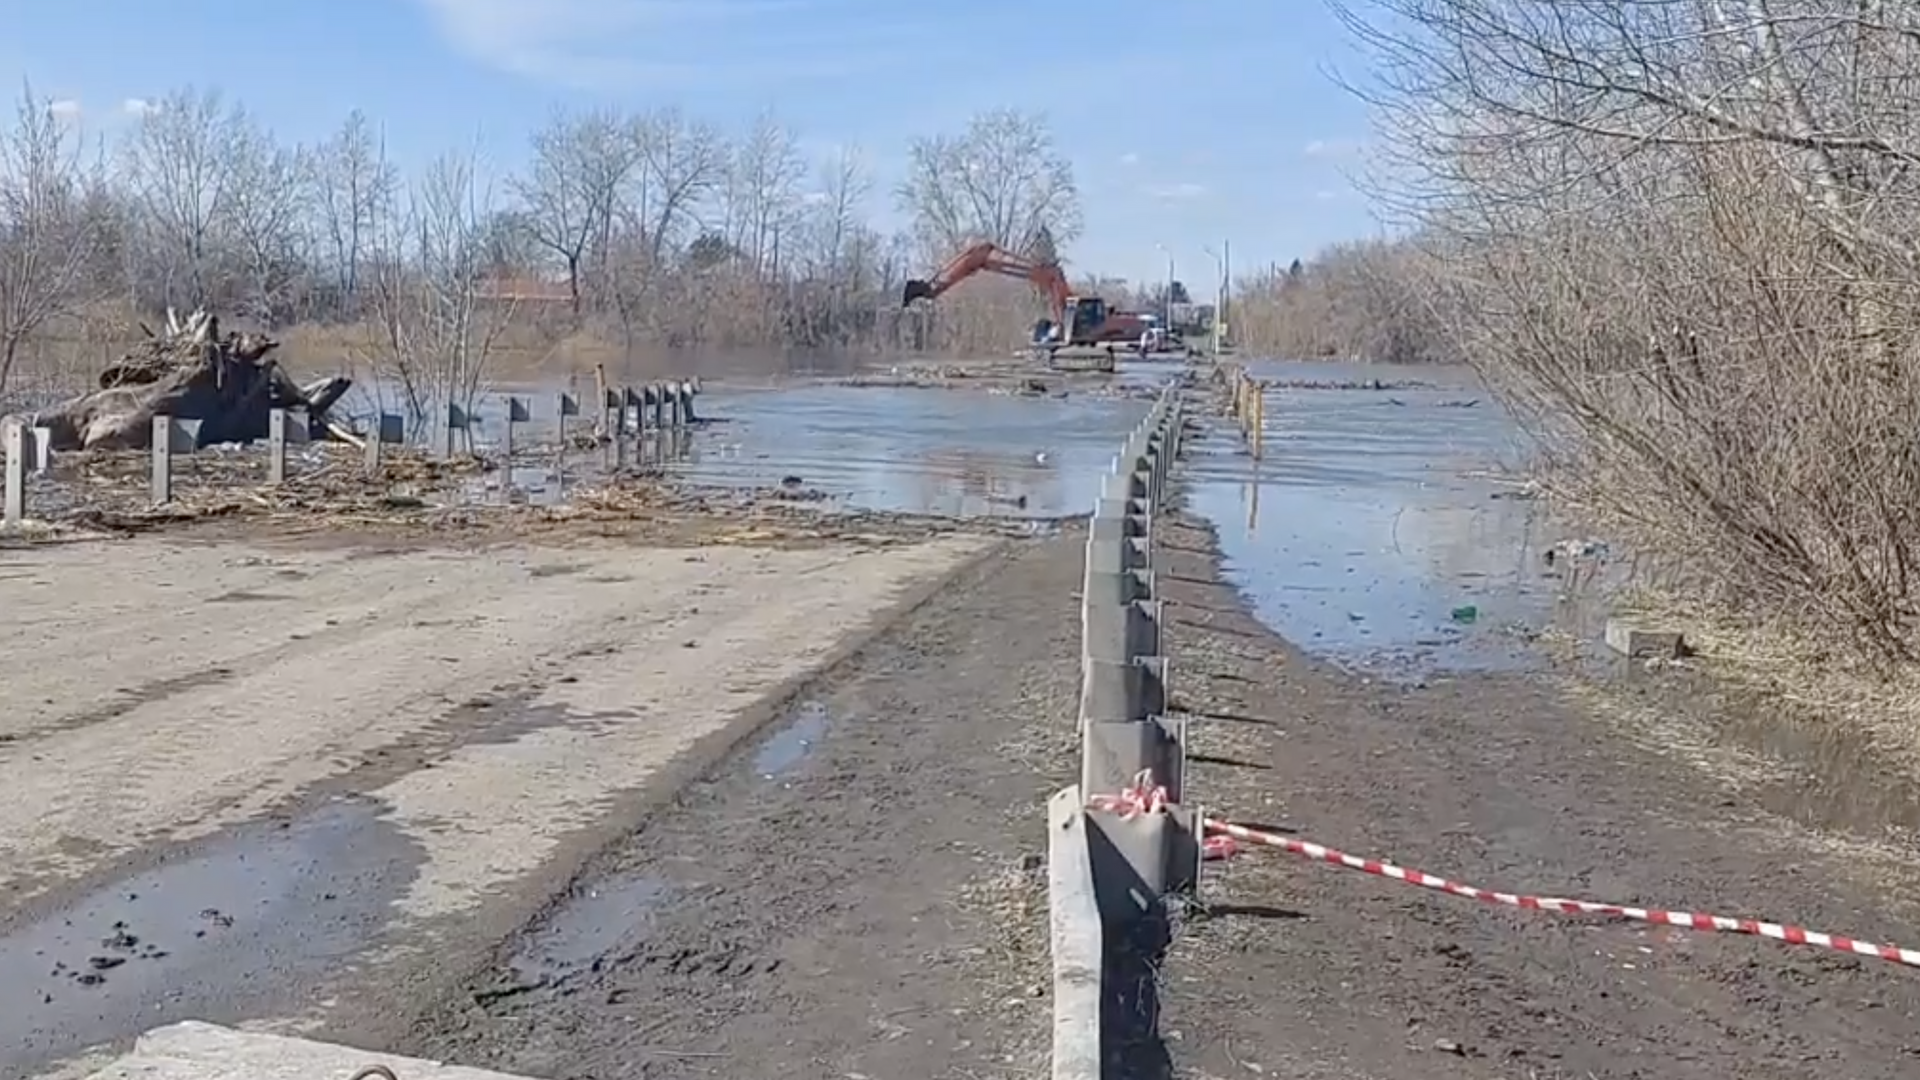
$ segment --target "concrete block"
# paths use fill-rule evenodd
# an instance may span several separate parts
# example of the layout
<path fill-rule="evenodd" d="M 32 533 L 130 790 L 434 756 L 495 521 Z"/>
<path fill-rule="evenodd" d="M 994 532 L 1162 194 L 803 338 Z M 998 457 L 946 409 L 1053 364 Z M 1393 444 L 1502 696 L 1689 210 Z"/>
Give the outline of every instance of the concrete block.
<path fill-rule="evenodd" d="M 1134 722 L 1102 721 L 1087 724 L 1083 730 L 1082 790 L 1096 794 L 1117 793 L 1130 785 L 1142 770 L 1150 770 L 1157 784 L 1165 788 L 1171 801 L 1179 802 L 1183 793 L 1185 760 L 1183 741 L 1184 722 L 1177 718 L 1155 717 Z"/>
<path fill-rule="evenodd" d="M 1083 582 L 1083 604 L 1117 606 L 1152 597 L 1152 584 L 1149 573 L 1141 571 L 1099 572 L 1090 567 Z"/>
<path fill-rule="evenodd" d="M 1110 474 L 1103 480 L 1102 497 L 1138 499 L 1143 500 L 1147 498 L 1148 492 L 1138 476 L 1132 470 L 1120 468 L 1116 458 L 1116 463 Z"/>
<path fill-rule="evenodd" d="M 534 1080 L 530 1078 L 294 1038 L 242 1032 L 195 1020 L 157 1028 L 139 1037 L 132 1051 L 107 1068 L 93 1074 L 89 1080 L 344 1080 L 369 1065 L 385 1065 L 400 1080 Z"/>
<path fill-rule="evenodd" d="M 1104 928 L 1097 896 L 1090 839 L 1090 829 L 1080 789 L 1072 785 L 1051 796 L 1048 805 L 1048 866 L 1050 949 L 1053 977 L 1052 1080 L 1101 1080 L 1101 1023 L 1104 977 Z"/>
<path fill-rule="evenodd" d="M 1150 548 L 1144 538 L 1133 537 L 1120 540 L 1089 538 L 1086 562 L 1089 572 L 1121 572 L 1133 570 L 1146 570 L 1151 568 Z"/>
<path fill-rule="evenodd" d="M 1144 657 L 1127 664 L 1096 660 L 1084 660 L 1080 709 L 1080 727 L 1103 722 L 1135 722 L 1166 713 L 1166 666 L 1164 658 Z"/>
<path fill-rule="evenodd" d="M 1680 631 L 1646 629 L 1628 620 L 1610 618 L 1605 626 L 1604 643 L 1615 652 L 1630 658 L 1641 659 L 1647 658 L 1678 659 L 1685 655 L 1686 649 L 1683 635 Z"/>
<path fill-rule="evenodd" d="M 1160 655 L 1162 609 L 1159 601 L 1143 600 L 1119 605 L 1088 603 L 1084 607 L 1082 659 L 1127 664 L 1137 657 Z"/>
<path fill-rule="evenodd" d="M 1161 896 L 1190 888 L 1197 882 L 1199 866 L 1198 814 L 1185 808 L 1173 805 L 1160 813 L 1128 816 L 1095 808 L 1086 811 L 1096 900 L 1109 933 L 1124 931 L 1152 909 Z"/>
<path fill-rule="evenodd" d="M 1110 514 L 1097 512 L 1089 521 L 1089 541 L 1108 541 L 1119 542 L 1148 536 L 1148 522 L 1144 515 Z M 1100 500 L 1104 503 L 1114 503 L 1125 505 L 1132 500 Z"/>

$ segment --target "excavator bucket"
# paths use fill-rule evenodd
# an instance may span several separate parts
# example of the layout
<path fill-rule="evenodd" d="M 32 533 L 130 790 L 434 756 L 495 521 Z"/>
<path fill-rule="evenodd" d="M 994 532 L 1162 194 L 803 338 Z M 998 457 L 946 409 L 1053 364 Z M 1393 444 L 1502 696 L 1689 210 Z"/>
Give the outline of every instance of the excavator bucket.
<path fill-rule="evenodd" d="M 917 299 L 932 298 L 934 294 L 934 290 L 932 282 L 920 279 L 909 279 L 904 286 L 902 308 L 909 306 Z"/>

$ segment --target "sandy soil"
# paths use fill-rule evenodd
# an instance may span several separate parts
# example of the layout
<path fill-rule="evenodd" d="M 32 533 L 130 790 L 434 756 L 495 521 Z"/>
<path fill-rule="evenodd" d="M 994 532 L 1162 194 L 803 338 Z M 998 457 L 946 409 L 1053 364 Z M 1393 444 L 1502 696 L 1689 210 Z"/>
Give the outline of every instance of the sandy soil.
<path fill-rule="evenodd" d="M 1557 673 L 1437 678 L 1420 687 L 1387 684 L 1320 665 L 1258 625 L 1219 575 L 1218 555 L 1208 530 L 1188 521 L 1165 531 L 1177 704 L 1194 714 L 1190 788 L 1214 813 L 1485 887 L 1781 920 L 1910 946 L 1920 944 L 1919 879 L 1909 854 L 1796 826 L 1700 766 L 1718 753 L 1657 679 L 1608 688 L 1604 711 Z M 1275 853 L 1249 851 L 1211 870 L 1199 910 L 1182 926 L 1161 967 L 1163 1044 L 1135 1048 L 1141 1074 L 1218 1078 L 1536 1078 L 1540 1080 L 1784 1080 L 1812 1075 L 1889 1080 L 1920 1070 L 1920 981 L 1909 968 L 1762 940 L 1494 908 Z M 1622 729 L 1624 712 L 1641 718 L 1633 732 Z"/>
<path fill-rule="evenodd" d="M 554 1078 L 931 1078 L 1028 1080 L 1045 1075 L 1049 1018 L 1043 800 L 1074 772 L 1080 577 L 1085 535 L 1014 545 L 806 693 L 807 708 L 795 726 L 686 792 L 676 810 L 649 819 L 531 928 L 503 945 L 494 963 L 395 1045 L 403 1052 Z"/>
<path fill-rule="evenodd" d="M 0 1071 L 12 1076 L 97 1040 L 119 1038 L 170 1019 L 383 1013 L 395 1003 L 360 992 L 329 1008 L 328 978 L 352 962 L 387 974 L 419 961 L 452 968 L 462 941 L 482 951 L 510 927 L 511 901 L 536 904 L 567 882 L 566 854 L 600 830 L 630 828 L 636 794 L 667 783 L 667 767 L 751 720 L 767 696 L 832 656 L 842 641 L 995 542 L 955 536 L 915 546 L 659 549 L 615 545 L 473 551 L 214 545 L 147 539 L 0 552 L 0 605 L 12 622 L 0 648 L 9 705 L 0 715 L 0 962 L 9 988 L 0 992 Z M 235 848 L 255 859 L 228 891 L 257 890 L 273 850 L 347 804 L 370 808 L 360 825 L 334 823 L 321 869 L 302 862 L 283 887 L 265 887 L 257 910 L 172 912 L 164 892 L 194 889 L 169 871 Z M 138 934 L 130 964 L 96 962 L 102 940 Z M 303 890 L 315 890 L 354 918 L 314 923 Z M 208 925 L 258 946 L 208 954 Z M 248 832 L 264 816 L 282 831 L 280 840 Z M 90 964 L 102 974 L 90 982 L 66 977 Z"/>

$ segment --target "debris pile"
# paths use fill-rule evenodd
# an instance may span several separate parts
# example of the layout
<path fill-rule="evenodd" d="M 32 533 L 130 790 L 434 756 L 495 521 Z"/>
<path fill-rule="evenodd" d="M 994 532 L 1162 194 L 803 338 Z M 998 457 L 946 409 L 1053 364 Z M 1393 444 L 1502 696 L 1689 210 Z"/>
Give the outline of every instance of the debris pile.
<path fill-rule="evenodd" d="M 349 379 L 339 376 L 318 380 L 306 387 L 297 386 L 270 355 L 280 344 L 268 336 L 249 333 L 220 333 L 217 319 L 201 308 L 183 322 L 169 309 L 166 332 L 158 335 L 143 325 L 149 339 L 101 374 L 98 388 L 36 415 L 31 422 L 50 429 L 52 449 L 59 451 L 86 449 L 144 449 L 150 445 L 153 418 L 161 415 L 198 423 L 198 446 L 248 442 L 266 437 L 271 409 L 300 410 L 307 424 L 294 424 L 295 434 L 360 443 L 352 431 L 327 419 L 326 412 L 352 386 Z"/>

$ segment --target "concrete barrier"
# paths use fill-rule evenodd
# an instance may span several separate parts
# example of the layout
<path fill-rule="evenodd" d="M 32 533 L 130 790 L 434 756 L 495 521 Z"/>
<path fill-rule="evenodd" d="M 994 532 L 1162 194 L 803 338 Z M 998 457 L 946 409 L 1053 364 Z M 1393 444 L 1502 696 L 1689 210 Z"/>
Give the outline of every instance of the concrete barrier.
<path fill-rule="evenodd" d="M 1053 1080 L 1098 1080 L 1105 1066 L 1104 982 L 1109 948 L 1160 917 L 1162 897 L 1194 886 L 1199 872 L 1198 812 L 1181 805 L 1186 743 L 1184 721 L 1167 715 L 1168 664 L 1162 652 L 1162 611 L 1154 576 L 1153 529 L 1184 428 L 1178 384 L 1162 392 L 1139 427 L 1128 437 L 1100 491 L 1089 524 L 1082 596 L 1081 691 L 1079 722 L 1082 747 L 1080 783 L 1057 793 L 1049 803 L 1049 872 L 1051 945 L 1054 964 Z M 1119 795 L 1146 773 L 1168 803 L 1163 812 L 1137 813 L 1089 805 Z"/>
<path fill-rule="evenodd" d="M 91 1076 L 89 1080 L 346 1080 L 373 1066 L 384 1066 L 398 1080 L 526 1080 L 503 1073 L 454 1066 L 307 1040 L 240 1031 L 201 1022 L 190 1021 L 157 1028 L 139 1037 L 131 1053 Z"/>

